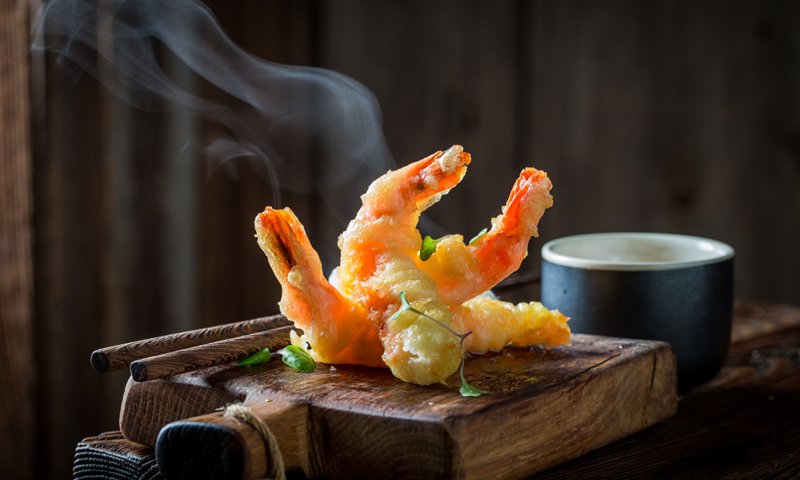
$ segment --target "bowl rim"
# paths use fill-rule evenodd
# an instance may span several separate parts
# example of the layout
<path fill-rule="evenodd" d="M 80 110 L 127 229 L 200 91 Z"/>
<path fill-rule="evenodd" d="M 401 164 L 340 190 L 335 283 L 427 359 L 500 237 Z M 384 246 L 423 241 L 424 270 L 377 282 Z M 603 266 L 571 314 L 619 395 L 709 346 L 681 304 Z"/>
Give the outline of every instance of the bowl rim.
<path fill-rule="evenodd" d="M 734 249 L 729 245 L 719 241 L 702 237 L 678 234 L 664 233 L 634 232 L 607 232 L 567 236 L 549 241 L 541 248 L 542 259 L 554 264 L 570 267 L 599 270 L 640 271 L 668 270 L 700 266 L 717 263 L 733 258 L 735 254 Z M 590 240 L 595 238 L 608 239 L 641 239 L 658 240 L 673 243 L 692 243 L 699 246 L 701 243 L 710 244 L 715 251 L 715 255 L 709 258 L 689 260 L 658 262 L 629 262 L 606 260 L 597 260 L 577 257 L 554 252 L 554 247 L 566 243 Z"/>

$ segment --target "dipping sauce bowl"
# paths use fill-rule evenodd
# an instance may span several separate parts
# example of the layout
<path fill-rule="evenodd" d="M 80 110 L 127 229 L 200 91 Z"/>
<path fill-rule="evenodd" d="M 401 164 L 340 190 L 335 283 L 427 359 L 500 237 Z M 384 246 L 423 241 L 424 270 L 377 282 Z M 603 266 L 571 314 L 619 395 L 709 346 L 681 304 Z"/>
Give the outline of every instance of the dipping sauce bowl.
<path fill-rule="evenodd" d="M 603 233 L 565 237 L 548 242 L 542 249 L 542 304 L 550 309 L 556 309 L 571 318 L 569 324 L 572 332 L 607 336 L 665 341 L 670 343 L 677 360 L 679 392 L 683 392 L 712 378 L 719 370 L 726 359 L 730 343 L 733 297 L 733 271 L 734 249 L 719 241 L 685 235 L 646 233 Z"/>

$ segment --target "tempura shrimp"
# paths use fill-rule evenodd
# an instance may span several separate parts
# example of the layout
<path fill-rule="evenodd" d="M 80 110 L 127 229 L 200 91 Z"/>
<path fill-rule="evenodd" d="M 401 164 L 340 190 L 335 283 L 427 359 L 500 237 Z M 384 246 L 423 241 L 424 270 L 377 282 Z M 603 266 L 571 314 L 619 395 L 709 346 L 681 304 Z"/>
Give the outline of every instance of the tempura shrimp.
<path fill-rule="evenodd" d="M 526 346 L 544 343 L 548 347 L 569 342 L 567 318 L 536 303 L 514 305 L 481 297 L 448 306 L 438 294 L 442 291 L 457 299 L 458 292 L 473 291 L 506 275 L 516 267 L 496 250 L 511 249 L 513 258 L 522 257 L 529 237 L 536 234 L 536 225 L 544 209 L 552 203 L 547 176 L 530 168 L 523 171 L 501 216 L 493 220 L 493 230 L 467 248 L 457 234 L 442 241 L 427 268 L 443 281 L 437 288 L 436 280 L 419 267 L 421 238 L 416 226 L 420 213 L 459 183 L 471 158 L 458 145 L 445 152 L 441 152 L 377 179 L 362 198 L 363 207 L 338 240 L 343 259 L 337 273 L 339 291 L 323 277 L 319 257 L 312 247 L 304 229 L 290 209 L 276 210 L 268 207 L 255 220 L 258 241 L 282 287 L 281 311 L 305 332 L 301 337 L 293 332 L 291 342 L 308 350 L 316 361 L 389 367 L 399 379 L 423 385 L 442 382 L 458 368 L 464 349 L 479 354 L 509 345 Z M 409 310 L 399 314 L 401 291 L 414 308 L 437 320 L 433 321 Z M 501 267 L 486 264 L 491 255 L 502 257 Z M 471 331 L 461 347 L 458 335 Z"/>
<path fill-rule="evenodd" d="M 292 331 L 292 342 L 308 351 L 315 360 L 326 363 L 347 363 L 371 366 L 385 366 L 381 358 L 383 348 L 363 305 L 352 302 L 333 287 L 323 275 L 319 256 L 312 247 L 302 225 L 289 208 L 278 210 L 268 207 L 256 217 L 255 226 L 259 245 L 266 254 L 273 271 L 282 286 L 282 297 L 279 303 L 280 311 L 305 333 L 299 337 Z"/>
<path fill-rule="evenodd" d="M 492 219 L 492 228 L 469 245 L 465 245 L 460 235 L 450 235 L 440 240 L 434 253 L 424 262 L 417 256 L 417 265 L 436 280 L 441 298 L 452 307 L 458 306 L 490 289 L 517 269 L 527 255 L 527 246 L 531 236 L 538 236 L 538 223 L 546 209 L 552 206 L 551 183 L 545 172 L 526 167 L 516 181 L 501 215 Z"/>
<path fill-rule="evenodd" d="M 428 274 L 417 267 L 416 260 L 422 241 L 416 227 L 420 213 L 460 182 L 472 157 L 457 145 L 444 152 L 439 152 L 396 171 L 391 171 L 376 180 L 362 197 L 362 208 L 339 239 L 341 261 L 338 273 L 340 288 L 350 299 L 367 309 L 369 319 L 379 335 L 385 351 L 382 358 L 395 376 L 405 381 L 423 385 L 442 382 L 458 368 L 463 352 L 459 338 L 435 322 L 411 312 L 395 316 L 401 305 L 400 293 L 404 291 L 409 302 L 413 307 L 450 327 L 450 308 L 440 298 L 435 281 Z"/>
<path fill-rule="evenodd" d="M 514 304 L 482 297 L 478 297 L 464 303 L 453 316 L 452 321 L 453 328 L 457 331 L 472 331 L 471 335 L 467 336 L 464 342 L 465 351 L 481 354 L 490 351 L 498 351 L 508 345 L 525 346 L 544 344 L 546 348 L 556 345 L 568 344 L 570 340 L 570 330 L 567 324 L 568 318 L 557 311 L 550 311 L 540 303 L 536 302 Z"/>

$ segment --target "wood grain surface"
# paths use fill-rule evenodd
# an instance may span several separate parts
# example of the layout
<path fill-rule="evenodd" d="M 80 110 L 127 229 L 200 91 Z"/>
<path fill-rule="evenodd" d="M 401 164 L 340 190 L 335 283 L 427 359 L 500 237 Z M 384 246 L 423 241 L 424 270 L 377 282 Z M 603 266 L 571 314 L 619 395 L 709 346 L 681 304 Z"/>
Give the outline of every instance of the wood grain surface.
<path fill-rule="evenodd" d="M 91 363 L 98 372 L 114 371 L 128 367 L 133 361 L 166 353 L 272 329 L 294 324 L 282 315 L 276 315 L 251 320 L 173 334 L 123 344 L 96 350 L 91 354 Z"/>
<path fill-rule="evenodd" d="M 32 195 L 32 166 L 30 136 L 30 67 L 28 61 L 29 39 L 28 2 L 21 0 L 0 0 L 0 365 L 0 478 L 27 479 L 33 477 L 35 452 L 35 391 L 36 369 L 34 361 L 33 311 L 34 269 L 31 220 L 33 210 Z"/>
<path fill-rule="evenodd" d="M 159 430 L 172 421 L 208 414 L 232 401 L 257 406 L 273 402 L 297 401 L 307 403 L 310 409 L 305 429 L 308 445 L 307 460 L 287 460 L 287 468 L 311 477 L 334 478 L 376 477 L 395 478 L 520 478 L 578 456 L 663 420 L 674 413 L 676 402 L 675 359 L 666 343 L 574 335 L 572 346 L 552 349 L 505 349 L 502 353 L 472 358 L 466 363 L 465 376 L 471 385 L 491 392 L 481 397 L 461 397 L 457 374 L 444 385 L 421 387 L 396 380 L 388 370 L 344 365 L 332 367 L 320 364 L 314 372 L 302 373 L 285 366 L 277 359 L 256 367 L 239 367 L 229 364 L 149 382 L 129 382 L 120 413 L 120 426 L 127 439 L 154 446 Z M 292 451 L 280 442 L 297 437 L 278 430 L 276 434 L 282 451 Z M 185 466 L 201 460 L 183 448 Z"/>
<path fill-rule="evenodd" d="M 138 382 L 147 381 L 171 376 L 190 371 L 243 359 L 265 348 L 269 348 L 271 352 L 288 344 L 290 332 L 295 328 L 291 326 L 285 326 L 264 331 L 201 345 L 194 347 L 141 359 L 131 363 L 130 368 L 132 379 Z"/>
<path fill-rule="evenodd" d="M 154 448 L 128 441 L 118 430 L 83 439 L 78 445 L 75 454 L 72 480 L 92 480 L 101 478 L 105 480 L 162 480 L 163 476 L 159 472 L 153 449 Z"/>
<path fill-rule="evenodd" d="M 223 411 L 171 423 L 161 429 L 156 443 L 155 454 L 160 470 L 166 477 L 177 480 L 203 477 L 208 480 L 255 480 L 271 477 L 268 473 L 275 459 L 270 456 L 260 433 L 249 424 L 238 419 L 224 416 Z M 309 470 L 308 422 L 310 409 L 307 402 L 292 400 L 271 400 L 250 405 L 251 412 L 268 425 L 272 433 L 279 438 L 282 463 L 292 469 L 301 472 Z"/>
<path fill-rule="evenodd" d="M 677 479 L 715 478 L 736 479 L 787 479 L 800 477 L 800 369 L 800 308 L 786 305 L 773 305 L 763 302 L 741 302 L 735 307 L 734 338 L 726 365 L 713 380 L 688 392 L 680 399 L 676 415 L 657 425 L 536 476 L 539 480 L 668 478 Z"/>
<path fill-rule="evenodd" d="M 689 392 L 679 401 L 676 415 L 662 423 L 539 474 L 535 478 L 544 480 L 569 478 L 653 478 L 660 475 L 672 478 L 792 478 L 800 474 L 800 466 L 796 446 L 800 441 L 800 424 L 796 420 L 796 412 L 800 402 L 800 395 L 797 391 L 800 360 L 800 308 L 784 305 L 775 305 L 764 302 L 737 302 L 734 312 L 733 342 L 728 362 L 714 381 Z"/>

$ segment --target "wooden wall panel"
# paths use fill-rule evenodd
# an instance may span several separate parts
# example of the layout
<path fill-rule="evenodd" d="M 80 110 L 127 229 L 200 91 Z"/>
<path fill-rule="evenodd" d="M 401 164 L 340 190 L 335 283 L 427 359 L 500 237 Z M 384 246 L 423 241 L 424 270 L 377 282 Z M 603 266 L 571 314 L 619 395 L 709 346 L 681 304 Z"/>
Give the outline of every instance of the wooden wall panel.
<path fill-rule="evenodd" d="M 76 82 L 54 74 L 50 79 L 47 91 L 49 102 L 48 136 L 44 145 L 48 153 L 38 158 L 35 166 L 35 180 L 38 187 L 35 192 L 36 262 L 36 357 L 49 360 L 37 363 L 38 428 L 37 432 L 38 476 L 45 478 L 61 477 L 68 473 L 75 441 L 83 434 L 103 427 L 113 407 L 92 401 L 103 398 L 102 380 L 88 369 L 88 355 L 103 338 L 103 317 L 106 301 L 103 274 L 104 250 L 107 245 L 104 193 L 105 185 L 102 151 L 104 142 L 103 105 L 96 85 L 90 77 L 83 77 Z"/>
<path fill-rule="evenodd" d="M 176 191 L 186 193 L 185 174 L 194 184 L 195 176 L 174 164 L 186 158 L 168 157 L 170 140 L 179 144 L 180 136 L 166 137 L 181 119 L 165 113 L 142 112 L 122 102 L 88 75 L 67 76 L 51 57 L 46 64 L 48 85 L 41 93 L 47 98 L 37 142 L 36 179 L 36 261 L 37 355 L 64 360 L 42 367 L 38 385 L 38 441 L 41 445 L 38 477 L 57 478 L 69 475 L 74 447 L 81 438 L 117 424 L 119 403 L 127 378 L 124 372 L 103 375 L 93 372 L 87 358 L 94 348 L 195 327 L 196 293 L 192 290 L 196 248 L 191 240 L 175 255 L 176 245 L 194 236 L 191 209 L 176 209 L 175 204 L 196 204 L 196 198 L 177 200 L 169 196 Z M 111 78 L 103 79 L 110 85 L 114 84 L 113 73 Z M 188 194 L 197 188 L 191 184 Z"/>
<path fill-rule="evenodd" d="M 0 478 L 13 478 L 23 480 L 32 479 L 35 435 L 33 428 L 35 412 L 34 382 L 36 373 L 33 351 L 33 265 L 31 215 L 32 211 L 32 191 L 29 110 L 29 66 L 27 54 L 27 3 L 19 0 L 2 0 L 0 4 Z"/>
<path fill-rule="evenodd" d="M 35 187 L 37 354 L 55 360 L 41 367 L 37 391 L 38 478 L 66 478 L 71 470 L 74 447 L 80 439 L 116 426 L 126 376 L 123 371 L 102 375 L 93 371 L 88 361 L 92 349 L 141 338 L 276 313 L 280 289 L 253 237 L 252 218 L 272 201 L 272 190 L 246 165 L 238 165 L 235 176 L 223 170 L 207 176 L 203 155 L 203 123 L 197 119 L 169 112 L 169 106 L 162 103 L 163 112 L 146 112 L 130 107 L 88 75 L 66 76 L 54 57 L 34 52 L 34 64 L 41 66 L 37 80 L 37 97 Z M 250 2 L 245 4 L 216 6 L 224 28 L 237 34 L 246 48 L 272 60 L 300 64 L 308 62 L 308 2 Z M 202 86 L 196 76 L 161 47 L 157 47 L 160 63 L 172 79 L 188 91 L 201 92 Z M 306 217 L 310 202 L 302 194 L 291 206 Z M 115 85 L 113 70 L 105 64 L 100 70 L 106 85 Z M 271 19 L 272 36 L 263 36 L 264 19 Z M 113 58 L 113 38 L 100 42 Z M 293 14 L 294 23 L 284 23 Z M 282 39 L 293 36 L 294 43 Z"/>
<path fill-rule="evenodd" d="M 468 240 L 489 224 L 490 217 L 498 215 L 522 166 L 514 160 L 514 131 L 516 76 L 516 42 L 515 21 L 518 6 L 513 2 L 444 1 L 376 2 L 350 0 L 336 3 L 323 3 L 322 26 L 323 37 L 320 44 L 320 65 L 356 78 L 374 92 L 382 106 L 386 139 L 399 167 L 459 143 L 474 157 L 463 182 L 428 212 L 435 225 L 423 232 L 438 236 L 448 233 L 462 233 Z M 354 185 L 353 195 L 363 195 L 367 185 Z"/>
<path fill-rule="evenodd" d="M 542 222 L 543 240 L 571 234 L 608 231 L 659 231 L 706 236 L 728 242 L 737 250 L 736 284 L 737 296 L 800 303 L 800 251 L 795 247 L 800 231 L 800 163 L 795 145 L 798 133 L 798 65 L 800 61 L 797 4 L 793 2 L 717 2 L 553 1 L 536 3 L 529 13 L 524 62 L 530 62 L 524 82 L 532 90 L 525 100 L 531 121 L 521 126 L 523 151 L 529 151 L 553 177 L 555 205 Z"/>
<path fill-rule="evenodd" d="M 199 319 L 203 327 L 278 313 L 277 303 L 280 298 L 280 287 L 254 237 L 253 219 L 267 206 L 281 207 L 288 206 L 302 219 L 309 219 L 314 199 L 306 194 L 280 191 L 281 205 L 274 204 L 275 194 L 267 179 L 260 175 L 258 169 L 246 161 L 234 161 L 202 178 L 198 224 L 199 268 Z M 311 61 L 312 30 L 313 14 L 310 2 L 249 0 L 235 3 L 219 1 L 208 2 L 223 28 L 238 45 L 255 56 L 269 61 L 294 65 L 308 65 Z M 224 101 L 225 97 L 216 90 L 207 87 L 203 91 L 208 98 Z M 217 125 L 205 123 L 205 143 L 212 139 Z M 313 242 L 316 233 L 312 229 L 309 233 Z"/>
<path fill-rule="evenodd" d="M 538 251 L 546 240 L 572 234 L 609 231 L 658 231 L 706 236 L 728 242 L 737 250 L 737 296 L 800 302 L 800 251 L 792 246 L 800 233 L 800 163 L 796 146 L 798 127 L 797 77 L 800 54 L 795 2 L 718 2 L 550 1 L 491 4 L 446 1 L 402 4 L 353 0 L 322 5 L 320 64 L 352 76 L 373 90 L 383 109 L 386 137 L 399 166 L 458 141 L 475 156 L 463 183 L 429 213 L 443 232 L 475 233 L 497 212 L 518 169 L 529 165 L 546 170 L 553 180 L 555 205 L 541 221 L 541 238 L 533 241 L 524 268 L 536 268 L 540 262 Z"/>
<path fill-rule="evenodd" d="M 289 64 L 324 66 L 351 76 L 371 89 L 382 106 L 386 138 L 398 167 L 459 142 L 475 158 L 462 184 L 433 208 L 422 233 L 474 235 L 497 215 L 520 168 L 533 165 L 550 173 L 556 205 L 546 213 L 523 268 L 537 268 L 539 247 L 548 239 L 576 233 L 623 230 L 663 231 L 701 235 L 727 241 L 737 249 L 737 296 L 800 303 L 800 150 L 798 141 L 800 66 L 800 6 L 788 0 L 760 2 L 636 2 L 632 0 L 483 2 L 446 0 L 427 2 L 213 0 L 208 3 L 233 41 L 260 58 Z M 89 78 L 65 79 L 51 57 L 46 64 L 36 57 L 34 154 L 36 339 L 37 367 L 37 438 L 47 461 L 37 472 L 41 478 L 67 477 L 76 442 L 115 426 L 125 374 L 95 374 L 86 359 L 93 348 L 147 336 L 276 313 L 280 289 L 253 237 L 252 220 L 266 205 L 291 207 L 304 223 L 328 270 L 338 262 L 337 237 L 354 214 L 371 178 L 357 174 L 333 203 L 317 194 L 282 192 L 282 203 L 275 204 L 274 190 L 245 162 L 207 174 L 202 146 L 217 126 L 175 114 L 137 112 Z M 163 52 L 163 64 L 184 87 L 222 101 L 224 97 Z M 310 188 L 323 182 L 325 160 L 314 156 L 318 169 L 305 180 Z"/>

